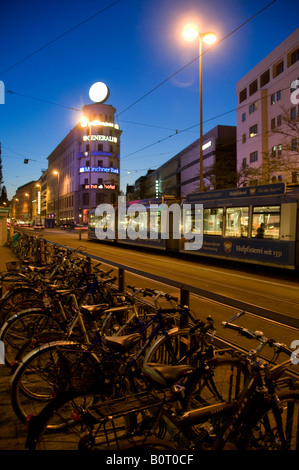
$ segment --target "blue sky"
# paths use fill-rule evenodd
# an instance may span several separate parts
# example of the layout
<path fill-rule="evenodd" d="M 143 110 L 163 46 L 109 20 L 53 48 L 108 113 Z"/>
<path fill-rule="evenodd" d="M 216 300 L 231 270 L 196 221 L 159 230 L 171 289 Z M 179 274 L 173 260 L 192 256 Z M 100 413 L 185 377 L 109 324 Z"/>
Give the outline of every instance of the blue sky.
<path fill-rule="evenodd" d="M 5 84 L 5 104 L 0 104 L 0 136 L 4 182 L 10 199 L 20 185 L 39 178 L 42 170 L 47 168 L 47 157 L 80 119 L 82 106 L 91 102 L 88 95 L 90 86 L 97 81 L 106 82 L 111 92 L 107 102 L 116 108 L 117 122 L 122 130 L 121 143 L 121 189 L 132 183 L 150 168 L 156 168 L 197 139 L 199 131 L 198 42 L 184 42 L 181 35 L 183 25 L 196 22 L 202 32 L 215 31 L 219 43 L 210 50 L 203 49 L 203 131 L 207 132 L 218 124 L 236 125 L 236 83 L 253 67 L 293 32 L 298 27 L 299 7 L 296 1 L 277 0 L 245 25 L 235 30 L 269 4 L 271 0 L 156 0 L 65 0 L 46 2 L 38 0 L 0 0 L 0 78 Z M 29 165 L 23 164 L 24 158 L 29 158 Z"/>

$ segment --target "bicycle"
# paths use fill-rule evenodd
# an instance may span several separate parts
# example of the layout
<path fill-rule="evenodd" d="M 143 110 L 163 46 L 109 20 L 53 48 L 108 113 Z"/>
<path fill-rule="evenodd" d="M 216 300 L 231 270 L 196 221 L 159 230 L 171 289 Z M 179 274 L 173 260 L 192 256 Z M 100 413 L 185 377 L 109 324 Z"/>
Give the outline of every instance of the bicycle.
<path fill-rule="evenodd" d="M 149 448 L 168 448 L 186 450 L 203 450 L 207 449 L 220 450 L 294 450 L 299 448 L 298 422 L 299 418 L 299 392 L 289 379 L 283 378 L 284 372 L 295 363 L 293 352 L 284 345 L 265 337 L 262 332 L 254 332 L 231 322 L 240 317 L 242 313 L 223 323 L 224 327 L 235 330 L 244 337 L 257 340 L 258 346 L 234 359 L 248 366 L 249 374 L 239 396 L 231 395 L 231 399 L 188 411 L 177 408 L 178 400 L 170 401 L 165 392 L 165 384 L 171 385 L 174 394 L 182 392 L 178 386 L 178 366 L 160 366 L 147 364 L 145 372 L 160 388 L 156 387 L 148 393 L 147 398 L 139 403 L 139 394 L 131 395 L 120 400 L 111 400 L 76 409 L 80 420 L 82 434 L 74 422 L 66 421 L 67 431 L 73 430 L 72 439 L 72 448 L 90 450 L 107 450 Z M 50 435 L 48 425 L 64 406 L 71 408 L 72 401 L 62 396 L 58 400 L 50 402 L 41 412 L 29 428 L 27 446 L 31 449 L 51 449 L 54 441 L 56 447 L 64 448 L 61 440 L 62 435 Z M 276 366 L 258 357 L 264 346 L 272 347 L 276 355 L 287 354 L 289 358 Z M 113 432 L 113 419 L 117 420 L 121 415 L 123 419 L 130 419 L 131 427 L 125 429 L 121 435 Z M 105 434 L 105 425 L 109 425 L 109 432 Z M 122 404 L 130 402 L 127 410 Z M 187 365 L 180 372 L 188 372 Z M 193 376 L 191 371 L 187 377 Z"/>
<path fill-rule="evenodd" d="M 51 397 L 51 390 L 53 386 L 60 387 L 59 382 L 61 379 L 57 371 L 59 368 L 59 354 L 64 348 L 67 355 L 67 349 L 71 350 L 74 349 L 74 342 L 58 342 L 49 343 L 35 349 L 23 359 L 16 369 L 11 380 L 11 397 L 14 410 L 19 419 L 24 422 L 27 415 L 31 413 L 35 403 L 40 409 Z M 132 390 L 139 379 L 141 366 L 144 359 L 145 352 L 150 344 L 151 344 L 161 336 L 166 338 L 163 348 L 168 348 L 174 361 L 176 357 L 177 351 L 173 349 L 173 345 L 171 339 L 173 331 L 168 331 L 165 325 L 164 316 L 164 310 L 158 310 L 154 316 L 144 325 L 136 333 L 141 342 L 139 346 L 130 359 L 127 366 L 127 372 L 125 380 L 129 380 Z M 108 359 L 112 355 L 113 351 L 122 345 L 122 341 L 131 336 L 119 336 L 113 337 L 103 336 L 100 330 L 97 330 L 93 340 L 88 343 L 78 343 L 77 348 L 79 352 L 86 350 L 91 353 L 90 356 L 98 362 L 101 362 L 108 355 Z M 183 309 L 173 309 L 172 313 L 179 313 L 184 317 L 189 310 Z M 83 355 L 77 354 L 77 361 L 79 362 L 89 355 Z M 154 325 L 147 338 L 146 330 L 151 328 Z M 169 314 L 169 308 L 166 313 Z M 126 309 L 126 306 L 121 308 Z"/>

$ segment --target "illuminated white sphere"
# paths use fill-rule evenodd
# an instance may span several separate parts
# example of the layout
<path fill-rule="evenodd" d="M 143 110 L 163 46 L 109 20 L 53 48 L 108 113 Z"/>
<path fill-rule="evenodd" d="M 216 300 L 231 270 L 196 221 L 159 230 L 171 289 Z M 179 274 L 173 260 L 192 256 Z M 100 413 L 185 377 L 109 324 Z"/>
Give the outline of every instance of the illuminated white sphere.
<path fill-rule="evenodd" d="M 109 89 L 105 83 L 101 82 L 95 82 L 91 87 L 89 91 L 89 96 L 92 102 L 101 103 L 107 100 L 110 94 Z"/>

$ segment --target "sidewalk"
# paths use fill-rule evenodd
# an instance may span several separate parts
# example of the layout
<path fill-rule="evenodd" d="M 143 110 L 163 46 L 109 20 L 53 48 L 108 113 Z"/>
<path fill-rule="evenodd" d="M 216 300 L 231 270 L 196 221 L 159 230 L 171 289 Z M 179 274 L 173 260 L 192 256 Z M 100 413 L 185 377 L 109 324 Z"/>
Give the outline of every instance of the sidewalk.
<path fill-rule="evenodd" d="M 4 451 L 25 450 L 25 443 L 26 437 L 25 426 L 16 417 L 11 405 L 10 398 L 9 384 L 10 382 L 10 371 L 5 365 L 1 364 L 0 367 L 0 451 Z M 8 262 L 17 260 L 16 256 L 11 252 L 10 248 L 4 246 L 0 246 L 0 272 L 6 271 L 6 263 Z"/>

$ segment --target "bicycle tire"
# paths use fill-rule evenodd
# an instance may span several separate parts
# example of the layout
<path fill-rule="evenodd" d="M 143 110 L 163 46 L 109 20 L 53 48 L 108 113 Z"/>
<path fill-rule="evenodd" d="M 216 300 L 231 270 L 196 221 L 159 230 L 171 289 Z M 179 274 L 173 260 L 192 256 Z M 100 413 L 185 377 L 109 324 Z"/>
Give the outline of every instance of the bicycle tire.
<path fill-rule="evenodd" d="M 185 386 L 185 391 L 183 401 L 183 408 L 187 411 L 189 411 L 218 403 L 231 402 L 236 399 L 244 387 L 248 374 L 248 370 L 245 363 L 237 358 L 229 357 L 223 357 L 219 358 L 214 358 L 210 360 L 188 377 Z"/>
<path fill-rule="evenodd" d="M 118 417 L 117 421 L 108 419 L 105 425 L 105 429 L 97 427 L 97 424 L 90 417 L 86 411 L 87 407 L 98 402 L 104 402 L 112 397 L 112 389 L 103 387 L 100 393 L 93 390 L 87 390 L 83 392 L 62 394 L 47 404 L 38 415 L 30 419 L 28 429 L 28 436 L 26 445 L 29 450 L 90 450 L 111 449 L 110 444 L 121 438 L 129 433 L 131 426 L 129 415 Z"/>
<path fill-rule="evenodd" d="M 188 328 L 182 329 L 174 328 L 169 330 L 167 336 L 160 336 L 149 348 L 145 356 L 144 363 L 157 363 L 167 365 L 176 364 L 183 357 L 190 346 L 190 337 Z"/>
<path fill-rule="evenodd" d="M 24 287 L 18 287 L 11 291 L 6 293 L 2 298 L 0 302 L 0 325 L 3 325 L 9 315 L 13 313 L 15 305 L 20 301 L 24 300 L 33 299 L 37 299 L 38 292 L 33 288 L 22 286 Z"/>
<path fill-rule="evenodd" d="M 243 436 L 242 443 L 238 448 L 249 450 L 275 450 L 279 451 L 292 450 L 299 450 L 299 390 L 286 390 L 277 393 L 281 406 L 281 415 L 283 431 L 286 437 L 286 441 L 287 448 L 284 447 L 279 435 L 279 426 L 277 422 L 271 406 L 268 405 L 268 410 L 264 405 L 262 409 L 257 410 L 248 423 L 244 423 Z"/>
<path fill-rule="evenodd" d="M 83 370 L 78 367 L 72 367 L 78 357 L 82 353 L 88 353 L 83 357 L 87 366 L 99 364 L 97 356 L 92 353 L 87 352 L 87 348 L 82 344 L 76 342 L 63 340 L 45 344 L 29 353 L 23 360 L 16 369 L 11 379 L 10 387 L 11 389 L 11 401 L 14 412 L 21 422 L 26 422 L 27 416 L 31 414 L 37 414 L 53 397 L 53 390 L 62 390 L 69 389 L 73 391 L 81 391 L 88 388 L 87 379 L 92 380 L 90 374 L 94 372 L 93 368 L 87 367 Z M 97 381 L 97 376 L 94 376 L 93 381 Z"/>
<path fill-rule="evenodd" d="M 3 326 L 0 333 L 0 340 L 4 343 L 5 351 L 5 363 L 9 368 L 16 359 L 16 356 L 19 350 L 23 348 L 24 344 L 31 340 L 33 341 L 42 331 L 52 332 L 53 331 L 61 331 L 61 324 L 47 311 L 39 309 L 29 309 L 20 312 L 14 315 L 7 320 Z"/>

